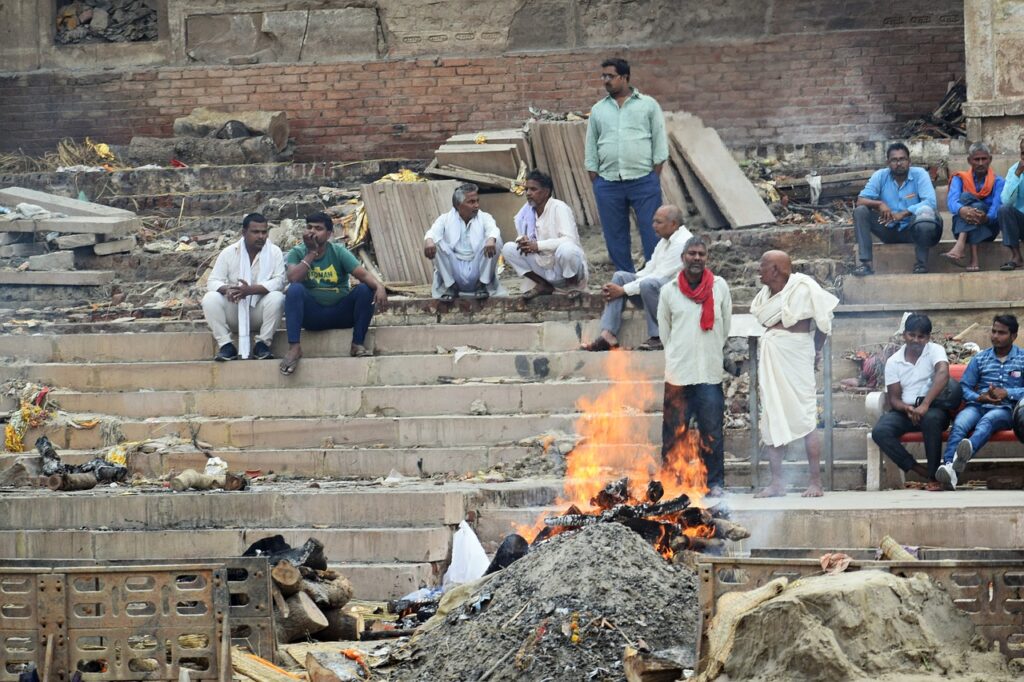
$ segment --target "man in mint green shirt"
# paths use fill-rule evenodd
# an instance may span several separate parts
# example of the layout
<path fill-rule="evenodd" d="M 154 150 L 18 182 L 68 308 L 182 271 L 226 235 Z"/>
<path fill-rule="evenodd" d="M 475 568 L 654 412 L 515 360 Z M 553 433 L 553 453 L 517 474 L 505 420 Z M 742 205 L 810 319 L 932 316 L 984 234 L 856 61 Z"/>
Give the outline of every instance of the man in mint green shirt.
<path fill-rule="evenodd" d="M 608 95 L 593 106 L 587 128 L 585 164 L 592 181 L 595 198 L 610 259 L 618 271 L 635 272 L 631 249 L 629 210 L 634 209 L 646 260 L 650 260 L 659 239 L 653 230 L 653 217 L 662 202 L 660 179 L 661 167 L 668 157 L 668 147 L 662 110 L 655 99 L 642 94 L 629 84 L 630 66 L 626 60 L 614 58 L 603 61 L 601 77 Z"/>
<path fill-rule="evenodd" d="M 1011 260 L 1003 264 L 1000 269 L 1004 271 L 1012 271 L 1024 266 L 1020 245 L 1022 235 L 1024 235 L 1024 193 L 1021 189 L 1022 173 L 1024 173 L 1024 138 L 1020 142 L 1020 160 L 1008 169 L 1001 195 L 1001 204 L 997 212 L 998 225 L 1003 235 L 1003 244 L 1010 250 Z"/>

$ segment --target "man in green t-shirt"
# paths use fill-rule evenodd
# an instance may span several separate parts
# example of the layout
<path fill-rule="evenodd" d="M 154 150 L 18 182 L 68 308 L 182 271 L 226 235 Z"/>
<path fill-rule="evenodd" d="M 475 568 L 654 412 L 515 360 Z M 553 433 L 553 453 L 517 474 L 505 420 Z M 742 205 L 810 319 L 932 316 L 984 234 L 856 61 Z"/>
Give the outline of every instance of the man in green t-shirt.
<path fill-rule="evenodd" d="M 383 312 L 387 304 L 386 288 L 361 265 L 357 258 L 343 246 L 329 241 L 333 231 L 333 221 L 326 213 L 318 212 L 306 217 L 306 229 L 303 235 L 303 244 L 290 249 L 286 259 L 288 287 L 286 291 L 285 312 L 289 348 L 280 365 L 280 371 L 286 375 L 293 374 L 302 355 L 300 337 L 302 328 L 313 331 L 329 329 L 353 329 L 352 343 L 350 353 L 354 358 L 373 355 L 365 346 L 365 338 L 375 309 Z M 361 283 L 350 290 L 349 281 L 351 275 Z"/>

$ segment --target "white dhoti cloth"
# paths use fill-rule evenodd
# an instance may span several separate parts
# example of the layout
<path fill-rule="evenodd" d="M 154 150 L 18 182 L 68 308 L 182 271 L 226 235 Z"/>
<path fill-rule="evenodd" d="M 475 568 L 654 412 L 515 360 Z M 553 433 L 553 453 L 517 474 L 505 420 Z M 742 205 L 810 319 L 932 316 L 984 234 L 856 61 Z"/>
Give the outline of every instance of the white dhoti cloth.
<path fill-rule="evenodd" d="M 586 290 L 588 271 L 586 257 L 582 248 L 575 243 L 567 242 L 559 245 L 552 254 L 522 254 L 514 241 L 503 244 L 502 255 L 506 263 L 520 276 L 525 276 L 529 271 L 534 273 L 557 288 L 565 288 L 566 280 L 579 274 L 578 282 L 571 288 Z"/>
<path fill-rule="evenodd" d="M 438 243 L 434 262 L 434 274 L 432 280 L 432 297 L 439 298 L 450 288 L 454 286 L 458 292 L 465 293 L 475 292 L 479 287 L 483 287 L 490 296 L 503 296 L 507 293 L 498 278 L 496 272 L 501 245 L 499 241 L 495 256 L 487 257 L 481 248 L 471 260 L 463 260 L 458 257 L 444 244 Z"/>
<path fill-rule="evenodd" d="M 811 277 L 793 272 L 783 289 L 773 296 L 767 286 L 762 288 L 751 303 L 750 310 L 762 325 L 769 328 L 779 324 L 789 328 L 806 319 L 814 321 L 811 332 L 790 332 L 783 329 L 769 329 L 760 340 L 758 358 L 759 362 L 758 373 L 760 412 L 759 424 L 762 442 L 771 447 L 780 447 L 807 435 L 815 429 L 817 422 L 817 407 L 814 365 L 815 354 L 814 329 L 829 335 L 833 314 L 839 299 L 824 290 Z"/>

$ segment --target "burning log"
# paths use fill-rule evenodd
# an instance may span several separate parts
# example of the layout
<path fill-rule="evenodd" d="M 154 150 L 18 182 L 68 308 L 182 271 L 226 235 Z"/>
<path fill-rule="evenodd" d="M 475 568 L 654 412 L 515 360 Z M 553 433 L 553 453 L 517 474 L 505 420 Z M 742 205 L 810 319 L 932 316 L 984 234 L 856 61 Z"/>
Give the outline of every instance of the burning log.
<path fill-rule="evenodd" d="M 618 505 L 627 504 L 629 501 L 629 478 L 623 478 L 609 483 L 590 500 L 591 505 L 604 509 L 609 509 Z"/>
<path fill-rule="evenodd" d="M 659 481 L 653 480 L 649 482 L 646 494 L 647 501 L 652 504 L 658 503 L 664 495 L 664 485 Z"/>
<path fill-rule="evenodd" d="M 713 524 L 715 527 L 715 537 L 727 539 L 731 541 L 739 541 L 750 537 L 750 531 L 743 526 L 726 519 L 718 518 L 713 518 Z"/>
<path fill-rule="evenodd" d="M 57 491 L 77 491 L 95 488 L 97 484 L 97 477 L 92 473 L 58 473 L 46 477 L 46 485 L 50 490 Z"/>
<path fill-rule="evenodd" d="M 678 514 L 678 518 L 681 525 L 685 528 L 699 528 L 713 525 L 714 519 L 709 510 L 698 507 L 688 507 Z"/>
<path fill-rule="evenodd" d="M 684 551 L 698 552 L 716 554 L 720 553 L 724 550 L 725 544 L 725 540 L 714 538 L 699 537 L 682 534 L 676 537 L 671 544 L 672 551 L 677 554 Z"/>

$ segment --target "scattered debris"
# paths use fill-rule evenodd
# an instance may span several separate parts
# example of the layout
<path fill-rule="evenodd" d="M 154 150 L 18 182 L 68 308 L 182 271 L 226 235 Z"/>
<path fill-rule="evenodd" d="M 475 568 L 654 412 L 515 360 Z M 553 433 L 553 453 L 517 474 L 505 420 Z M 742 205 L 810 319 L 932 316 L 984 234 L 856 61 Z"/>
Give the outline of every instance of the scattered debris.
<path fill-rule="evenodd" d="M 965 118 L 961 107 L 967 100 L 966 80 L 962 77 L 951 84 L 945 96 L 935 111 L 908 122 L 902 127 L 896 135 L 897 139 L 945 139 L 966 137 Z"/>
<path fill-rule="evenodd" d="M 175 119 L 173 125 L 174 136 L 181 137 L 235 139 L 261 135 L 266 135 L 271 139 L 276 150 L 281 153 L 288 144 L 289 126 L 286 111 L 253 111 L 221 112 L 197 106 L 188 116 Z"/>
<path fill-rule="evenodd" d="M 57 31 L 55 37 L 56 44 L 75 44 L 97 42 L 130 42 L 158 40 L 157 10 L 144 0 L 76 0 L 59 7 L 56 18 Z"/>

